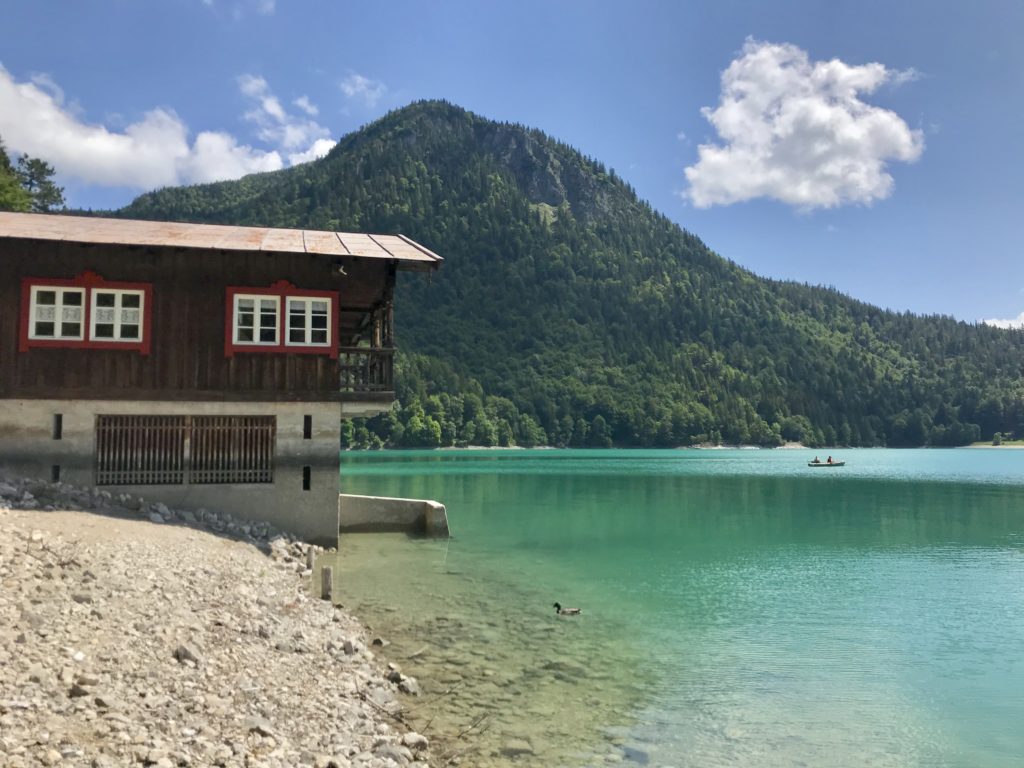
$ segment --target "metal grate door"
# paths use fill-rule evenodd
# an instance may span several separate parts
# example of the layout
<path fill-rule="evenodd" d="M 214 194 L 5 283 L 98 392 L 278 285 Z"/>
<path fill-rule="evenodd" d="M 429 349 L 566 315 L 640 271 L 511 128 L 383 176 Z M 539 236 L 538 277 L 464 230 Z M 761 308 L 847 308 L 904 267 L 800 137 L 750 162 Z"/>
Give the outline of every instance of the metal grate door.
<path fill-rule="evenodd" d="M 272 483 L 274 470 L 274 450 L 277 419 L 273 416 L 203 416 L 192 418 L 189 482 L 195 484 L 251 483 Z"/>
<path fill-rule="evenodd" d="M 180 484 L 184 482 L 185 472 L 186 416 L 123 416 L 99 415 L 96 424 L 96 485 L 139 485 Z"/>

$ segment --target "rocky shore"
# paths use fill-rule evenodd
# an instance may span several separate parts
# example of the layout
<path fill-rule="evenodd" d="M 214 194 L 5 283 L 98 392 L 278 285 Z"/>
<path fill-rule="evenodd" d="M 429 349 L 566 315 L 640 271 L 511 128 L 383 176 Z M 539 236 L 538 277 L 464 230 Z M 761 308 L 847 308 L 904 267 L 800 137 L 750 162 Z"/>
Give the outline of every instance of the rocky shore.
<path fill-rule="evenodd" d="M 428 740 L 403 726 L 401 711 L 417 683 L 375 657 L 364 627 L 342 609 L 309 597 L 309 577 L 315 551 L 265 524 L 244 523 L 213 512 L 178 511 L 129 496 L 32 481 L 0 478 L 0 764 L 7 766 L 221 766 L 242 768 L 304 766 L 348 768 L 423 767 L 430 764 Z"/>

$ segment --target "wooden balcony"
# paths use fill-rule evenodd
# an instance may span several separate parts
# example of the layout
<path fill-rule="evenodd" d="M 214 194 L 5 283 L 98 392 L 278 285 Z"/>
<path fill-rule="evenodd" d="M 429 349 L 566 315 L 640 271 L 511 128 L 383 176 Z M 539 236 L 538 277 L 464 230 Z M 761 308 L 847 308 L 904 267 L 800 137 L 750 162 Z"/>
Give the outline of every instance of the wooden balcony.
<path fill-rule="evenodd" d="M 339 352 L 339 387 L 343 400 L 371 400 L 377 402 L 394 400 L 394 347 L 340 347 Z"/>

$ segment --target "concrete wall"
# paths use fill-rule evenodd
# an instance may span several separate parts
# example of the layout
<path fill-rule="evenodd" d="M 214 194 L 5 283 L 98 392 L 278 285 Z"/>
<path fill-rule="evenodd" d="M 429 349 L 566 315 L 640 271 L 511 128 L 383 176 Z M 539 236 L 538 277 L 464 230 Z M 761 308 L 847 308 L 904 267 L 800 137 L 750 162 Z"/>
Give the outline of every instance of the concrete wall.
<path fill-rule="evenodd" d="M 340 494 L 337 501 L 340 533 L 397 531 L 418 533 L 430 536 L 447 537 L 449 532 L 445 506 L 435 501 L 344 494 Z"/>
<path fill-rule="evenodd" d="M 0 400 L 0 472 L 51 480 L 54 465 L 60 467 L 60 481 L 89 487 L 94 484 L 95 423 L 96 415 L 273 415 L 277 417 L 275 470 L 273 484 L 103 486 L 114 493 L 128 492 L 181 509 L 207 508 L 225 511 L 246 520 L 264 520 L 318 544 L 336 547 L 339 523 L 338 518 L 340 407 L 338 403 L 269 403 L 52 400 Z M 303 416 L 312 416 L 312 439 L 303 439 Z M 62 415 L 62 438 L 53 439 L 54 415 Z M 303 490 L 303 467 L 310 467 L 310 490 Z"/>

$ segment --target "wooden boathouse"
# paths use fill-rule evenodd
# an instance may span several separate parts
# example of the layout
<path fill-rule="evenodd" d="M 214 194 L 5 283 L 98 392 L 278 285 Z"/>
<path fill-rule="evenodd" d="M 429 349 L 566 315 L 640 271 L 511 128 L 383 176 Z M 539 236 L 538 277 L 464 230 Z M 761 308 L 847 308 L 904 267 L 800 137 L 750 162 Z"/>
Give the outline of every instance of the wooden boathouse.
<path fill-rule="evenodd" d="M 153 496 L 173 505 L 221 509 L 246 518 L 266 520 L 313 540 L 334 544 L 338 530 L 338 456 L 341 419 L 385 412 L 394 402 L 393 297 L 397 271 L 436 271 L 443 259 L 404 236 L 159 222 L 0 212 L 0 471 Z"/>

